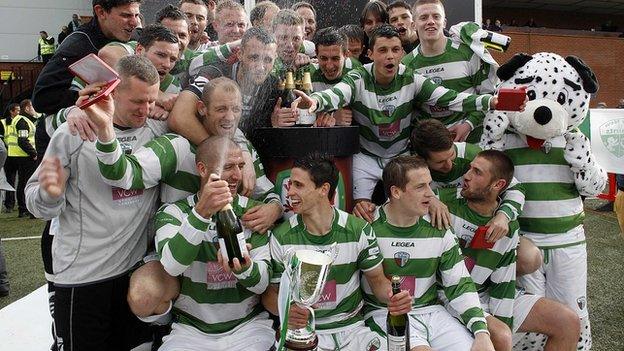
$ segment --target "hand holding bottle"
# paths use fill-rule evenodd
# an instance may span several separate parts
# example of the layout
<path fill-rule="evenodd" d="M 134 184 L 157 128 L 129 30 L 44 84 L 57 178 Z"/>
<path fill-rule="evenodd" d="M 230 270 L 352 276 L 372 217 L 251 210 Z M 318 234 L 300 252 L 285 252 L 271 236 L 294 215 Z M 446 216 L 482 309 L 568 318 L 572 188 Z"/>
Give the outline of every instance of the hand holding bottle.
<path fill-rule="evenodd" d="M 405 314 L 410 312 L 412 308 L 412 299 L 408 291 L 404 290 L 395 294 L 391 291 L 389 291 L 388 296 L 389 299 L 388 304 L 388 310 L 391 315 L 400 315 Z"/>
<path fill-rule="evenodd" d="M 239 274 L 247 270 L 253 263 L 251 258 L 249 254 L 252 248 L 251 244 L 247 243 L 246 245 L 247 251 L 243 253 L 243 260 L 242 264 L 238 258 L 234 258 L 232 266 L 225 260 L 224 260 L 220 250 L 217 251 L 217 260 L 219 264 L 226 273 L 232 272 L 235 274 Z"/>
<path fill-rule="evenodd" d="M 222 209 L 226 205 L 233 201 L 227 181 L 220 179 L 216 174 L 211 174 L 209 179 L 201 190 L 197 204 L 195 206 L 195 211 L 204 218 L 208 219 L 214 214 Z"/>

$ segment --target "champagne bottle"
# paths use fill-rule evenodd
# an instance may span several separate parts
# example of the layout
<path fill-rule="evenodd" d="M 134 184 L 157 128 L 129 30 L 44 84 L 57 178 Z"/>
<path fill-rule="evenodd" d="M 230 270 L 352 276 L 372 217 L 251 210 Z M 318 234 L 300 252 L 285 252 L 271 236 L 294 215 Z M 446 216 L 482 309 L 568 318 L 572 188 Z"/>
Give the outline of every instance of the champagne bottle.
<path fill-rule="evenodd" d="M 307 126 L 312 126 L 316 119 L 316 114 L 309 112 L 308 108 L 299 108 L 299 117 L 296 125 L 304 127 Z M 312 85 L 310 72 L 305 72 L 302 81 L 302 90 L 306 95 L 310 96 L 314 90 Z"/>
<path fill-rule="evenodd" d="M 238 258 L 241 265 L 244 265 L 244 254 L 248 253 L 243 228 L 239 220 L 234 213 L 231 204 L 226 204 L 216 215 L 216 223 L 219 246 L 219 249 L 224 260 L 227 260 L 230 266 L 233 266 L 233 259 Z"/>
<path fill-rule="evenodd" d="M 294 93 L 295 85 L 292 71 L 288 71 L 286 74 L 285 89 L 282 96 L 282 102 L 281 107 L 286 108 L 290 108 L 292 103 L 296 98 L 296 97 Z"/>
<path fill-rule="evenodd" d="M 277 87 L 278 91 L 279 97 L 283 97 L 284 96 L 285 86 L 285 80 L 281 78 L 279 78 Z"/>
<path fill-rule="evenodd" d="M 497 51 L 504 52 L 509 48 L 512 39 L 508 36 L 494 32 L 486 31 L 488 33 L 486 37 L 480 39 L 488 49 L 489 48 Z"/>
<path fill-rule="evenodd" d="M 410 351 L 409 338 L 409 320 L 407 314 L 392 316 L 388 311 L 387 320 L 387 337 L 388 351 Z M 398 276 L 392 276 L 391 280 L 393 296 L 401 292 L 400 287 L 401 278 Z"/>

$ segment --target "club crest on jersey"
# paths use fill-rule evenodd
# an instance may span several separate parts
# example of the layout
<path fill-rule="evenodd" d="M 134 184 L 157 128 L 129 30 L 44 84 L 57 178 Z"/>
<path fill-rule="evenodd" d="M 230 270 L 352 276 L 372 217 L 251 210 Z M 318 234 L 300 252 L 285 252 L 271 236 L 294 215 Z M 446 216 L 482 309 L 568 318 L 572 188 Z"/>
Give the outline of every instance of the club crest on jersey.
<path fill-rule="evenodd" d="M 429 78 L 434 82 L 439 85 L 441 85 L 443 81 L 441 77 L 436 76 L 434 77 Z"/>
<path fill-rule="evenodd" d="M 368 343 L 366 347 L 366 350 L 369 351 L 376 351 L 380 349 L 381 345 L 380 339 L 376 337 Z"/>
<path fill-rule="evenodd" d="M 407 264 L 410 258 L 410 257 L 409 253 L 401 251 L 400 252 L 396 252 L 394 255 L 394 259 L 396 263 L 399 267 L 405 267 Z"/>
<path fill-rule="evenodd" d="M 124 154 L 131 154 L 133 149 L 131 143 L 123 141 L 121 141 L 120 140 L 119 145 L 121 149 Z"/>
<path fill-rule="evenodd" d="M 582 296 L 577 299 L 577 304 L 580 310 L 584 310 L 586 306 L 586 297 L 584 296 Z"/>
<path fill-rule="evenodd" d="M 388 117 L 391 117 L 396 109 L 397 108 L 393 105 L 385 105 L 381 107 L 381 110 L 384 115 Z"/>

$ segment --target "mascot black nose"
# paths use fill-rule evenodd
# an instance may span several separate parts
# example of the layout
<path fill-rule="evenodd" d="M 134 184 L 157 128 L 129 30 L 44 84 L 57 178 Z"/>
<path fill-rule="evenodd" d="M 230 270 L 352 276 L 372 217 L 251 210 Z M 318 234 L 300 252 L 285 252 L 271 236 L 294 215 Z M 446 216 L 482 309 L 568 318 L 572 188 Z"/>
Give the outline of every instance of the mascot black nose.
<path fill-rule="evenodd" d="M 536 109 L 534 113 L 534 117 L 535 121 L 541 125 L 545 125 L 550 122 L 551 118 L 552 120 L 552 115 L 551 111 L 548 107 L 544 106 L 541 106 Z"/>

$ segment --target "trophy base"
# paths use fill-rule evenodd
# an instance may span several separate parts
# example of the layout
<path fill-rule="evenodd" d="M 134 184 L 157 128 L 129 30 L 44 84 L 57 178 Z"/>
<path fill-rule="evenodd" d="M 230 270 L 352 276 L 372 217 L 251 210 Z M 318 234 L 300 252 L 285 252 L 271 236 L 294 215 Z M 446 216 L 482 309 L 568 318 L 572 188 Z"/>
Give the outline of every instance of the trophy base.
<path fill-rule="evenodd" d="M 309 341 L 293 340 L 286 340 L 284 346 L 286 350 L 293 351 L 312 351 L 317 350 L 318 342 L 318 336 L 315 335 L 313 339 Z"/>

